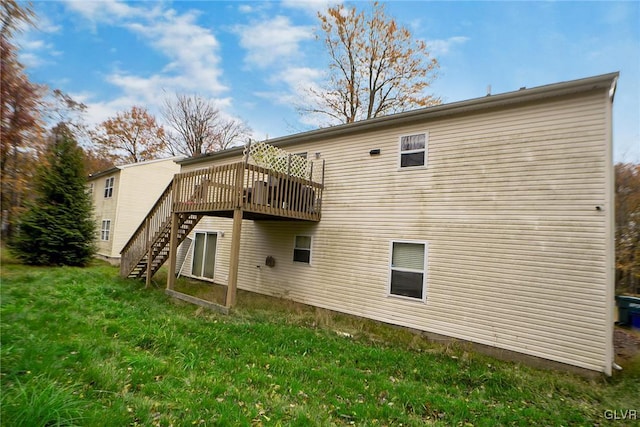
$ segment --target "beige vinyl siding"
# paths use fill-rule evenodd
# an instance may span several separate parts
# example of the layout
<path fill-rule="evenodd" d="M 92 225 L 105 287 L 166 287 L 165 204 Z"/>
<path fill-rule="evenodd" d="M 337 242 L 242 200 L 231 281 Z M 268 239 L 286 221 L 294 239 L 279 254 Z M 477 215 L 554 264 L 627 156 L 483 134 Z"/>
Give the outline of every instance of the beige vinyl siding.
<path fill-rule="evenodd" d="M 94 184 L 92 198 L 94 210 L 93 213 L 96 226 L 96 240 L 97 254 L 108 257 L 112 257 L 114 238 L 114 227 L 117 211 L 117 197 L 120 186 L 120 171 L 114 171 L 114 173 L 99 177 L 87 182 Z M 110 229 L 109 240 L 105 241 L 101 240 L 101 230 L 103 220 L 111 220 Z M 114 178 L 114 182 L 112 196 L 107 198 L 104 197 L 105 191 L 105 181 L 112 177 Z"/>
<path fill-rule="evenodd" d="M 321 222 L 243 222 L 238 287 L 288 298 L 321 307 L 528 354 L 603 372 L 610 371 L 609 278 L 607 259 L 607 209 L 611 208 L 606 189 L 608 168 L 607 159 L 609 100 L 604 90 L 540 101 L 535 103 L 437 119 L 290 147 L 289 151 L 319 153 L 326 163 Z M 388 296 L 390 242 L 396 240 L 428 241 L 426 303 Z M 405 170 L 399 168 L 399 136 L 428 132 L 427 167 Z M 312 265 L 293 263 L 293 242 L 295 234 L 313 235 Z M 228 249 L 231 239 L 230 220 L 214 218 L 211 227 L 227 231 L 218 252 L 218 260 L 228 263 Z M 217 265 L 216 278 L 225 284 L 229 265 Z M 277 260 L 274 268 L 265 267 L 263 260 L 270 255 Z M 369 156 L 371 149 L 381 149 L 381 155 Z M 185 171 L 208 165 L 199 164 L 186 166 Z"/>
<path fill-rule="evenodd" d="M 96 242 L 98 249 L 98 255 L 114 259 L 120 259 L 120 252 L 147 214 L 162 192 L 180 170 L 180 166 L 172 159 L 161 159 L 152 161 L 131 164 L 114 168 L 113 173 L 106 172 L 88 180 L 89 184 L 93 183 L 93 199 L 94 215 L 98 233 L 96 237 Z M 111 219 L 110 240 L 105 242 L 100 240 L 100 231 L 102 220 Z M 114 176 L 114 183 L 112 196 L 105 199 L 104 194 L 106 180 Z"/>
<path fill-rule="evenodd" d="M 120 257 L 120 252 L 143 220 L 160 195 L 171 181 L 174 175 L 180 171 L 180 167 L 171 159 L 166 159 L 124 166 L 120 173 L 120 189 L 117 200 L 117 217 L 115 218 L 112 257 Z"/>
<path fill-rule="evenodd" d="M 216 283 L 226 285 L 228 280 L 229 264 L 229 255 L 231 243 L 232 229 L 232 220 L 226 218 L 210 217 L 203 217 L 188 237 L 195 238 L 196 232 L 218 232 L 215 264 L 213 280 L 204 278 L 201 280 L 212 281 Z M 193 259 L 193 244 L 187 255 L 181 273 L 183 276 L 195 277 L 192 273 Z"/>

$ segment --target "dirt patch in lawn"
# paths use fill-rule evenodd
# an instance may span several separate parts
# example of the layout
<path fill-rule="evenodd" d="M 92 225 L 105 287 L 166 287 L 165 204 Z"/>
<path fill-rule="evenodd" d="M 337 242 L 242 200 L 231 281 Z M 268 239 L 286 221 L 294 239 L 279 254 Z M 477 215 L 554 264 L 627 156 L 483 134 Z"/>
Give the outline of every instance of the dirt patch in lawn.
<path fill-rule="evenodd" d="M 640 331 L 621 327 L 616 327 L 614 331 L 614 344 L 616 360 L 623 362 L 633 359 L 640 354 Z"/>

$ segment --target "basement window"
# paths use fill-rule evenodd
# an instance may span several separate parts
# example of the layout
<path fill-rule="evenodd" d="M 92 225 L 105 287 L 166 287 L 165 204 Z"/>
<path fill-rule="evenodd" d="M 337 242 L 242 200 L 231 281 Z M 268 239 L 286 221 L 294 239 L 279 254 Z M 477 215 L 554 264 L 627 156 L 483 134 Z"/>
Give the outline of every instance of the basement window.
<path fill-rule="evenodd" d="M 391 241 L 391 254 L 389 292 L 390 295 L 403 297 L 425 301 L 426 297 L 426 276 L 427 254 L 427 242 L 399 241 Z"/>
<path fill-rule="evenodd" d="M 101 240 L 104 241 L 108 241 L 110 238 L 110 230 L 111 220 L 102 220 L 101 233 Z"/>
<path fill-rule="evenodd" d="M 114 177 L 111 177 L 106 179 L 105 184 L 104 197 L 107 198 L 111 198 L 113 193 L 114 181 Z"/>
<path fill-rule="evenodd" d="M 418 134 L 400 136 L 400 168 L 404 168 L 421 167 L 426 166 L 426 155 L 428 135 L 427 133 L 422 133 Z"/>
<path fill-rule="evenodd" d="M 298 235 L 295 238 L 293 260 L 294 262 L 298 262 L 310 264 L 311 254 L 311 246 L 312 240 L 311 236 Z"/>

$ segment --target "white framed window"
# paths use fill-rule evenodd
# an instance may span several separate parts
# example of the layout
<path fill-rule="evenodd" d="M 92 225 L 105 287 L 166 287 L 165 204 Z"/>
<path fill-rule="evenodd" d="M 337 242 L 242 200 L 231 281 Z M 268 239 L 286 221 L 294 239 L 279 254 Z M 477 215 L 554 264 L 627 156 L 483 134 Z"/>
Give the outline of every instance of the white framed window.
<path fill-rule="evenodd" d="M 110 232 L 111 220 L 102 220 L 101 231 L 101 240 L 104 241 L 109 241 L 110 239 Z"/>
<path fill-rule="evenodd" d="M 105 183 L 104 196 L 106 198 L 111 198 L 113 193 L 114 181 L 114 177 L 111 177 L 106 179 Z"/>
<path fill-rule="evenodd" d="M 389 295 L 402 297 L 424 301 L 426 300 L 426 285 L 428 250 L 428 242 L 422 241 L 410 241 L 399 240 L 390 242 L 390 252 Z"/>
<path fill-rule="evenodd" d="M 216 258 L 218 234 L 217 232 L 196 232 L 193 244 L 192 273 L 194 276 L 213 279 L 214 277 Z"/>
<path fill-rule="evenodd" d="M 415 134 L 400 136 L 399 140 L 400 150 L 400 155 L 399 164 L 400 168 L 404 168 L 423 167 L 427 165 L 428 132 Z"/>
<path fill-rule="evenodd" d="M 312 237 L 305 235 L 299 235 L 295 236 L 293 256 L 293 261 L 297 262 L 310 264 L 311 257 Z"/>

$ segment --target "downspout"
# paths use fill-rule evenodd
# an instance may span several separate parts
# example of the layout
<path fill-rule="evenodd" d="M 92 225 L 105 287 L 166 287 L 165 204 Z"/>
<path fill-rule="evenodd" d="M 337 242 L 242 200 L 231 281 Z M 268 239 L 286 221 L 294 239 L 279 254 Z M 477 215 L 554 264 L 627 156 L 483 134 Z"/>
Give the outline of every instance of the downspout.
<path fill-rule="evenodd" d="M 615 76 L 607 93 L 606 101 L 606 124 L 607 128 L 605 150 L 606 173 L 605 178 L 605 246 L 606 250 L 605 259 L 606 266 L 605 279 L 605 331 L 606 341 L 604 373 L 608 376 L 612 376 L 612 369 L 619 369 L 615 362 L 614 339 L 615 299 L 615 193 L 614 189 L 615 183 L 615 173 L 613 161 L 613 133 L 612 115 L 613 103 L 619 76 Z"/>

